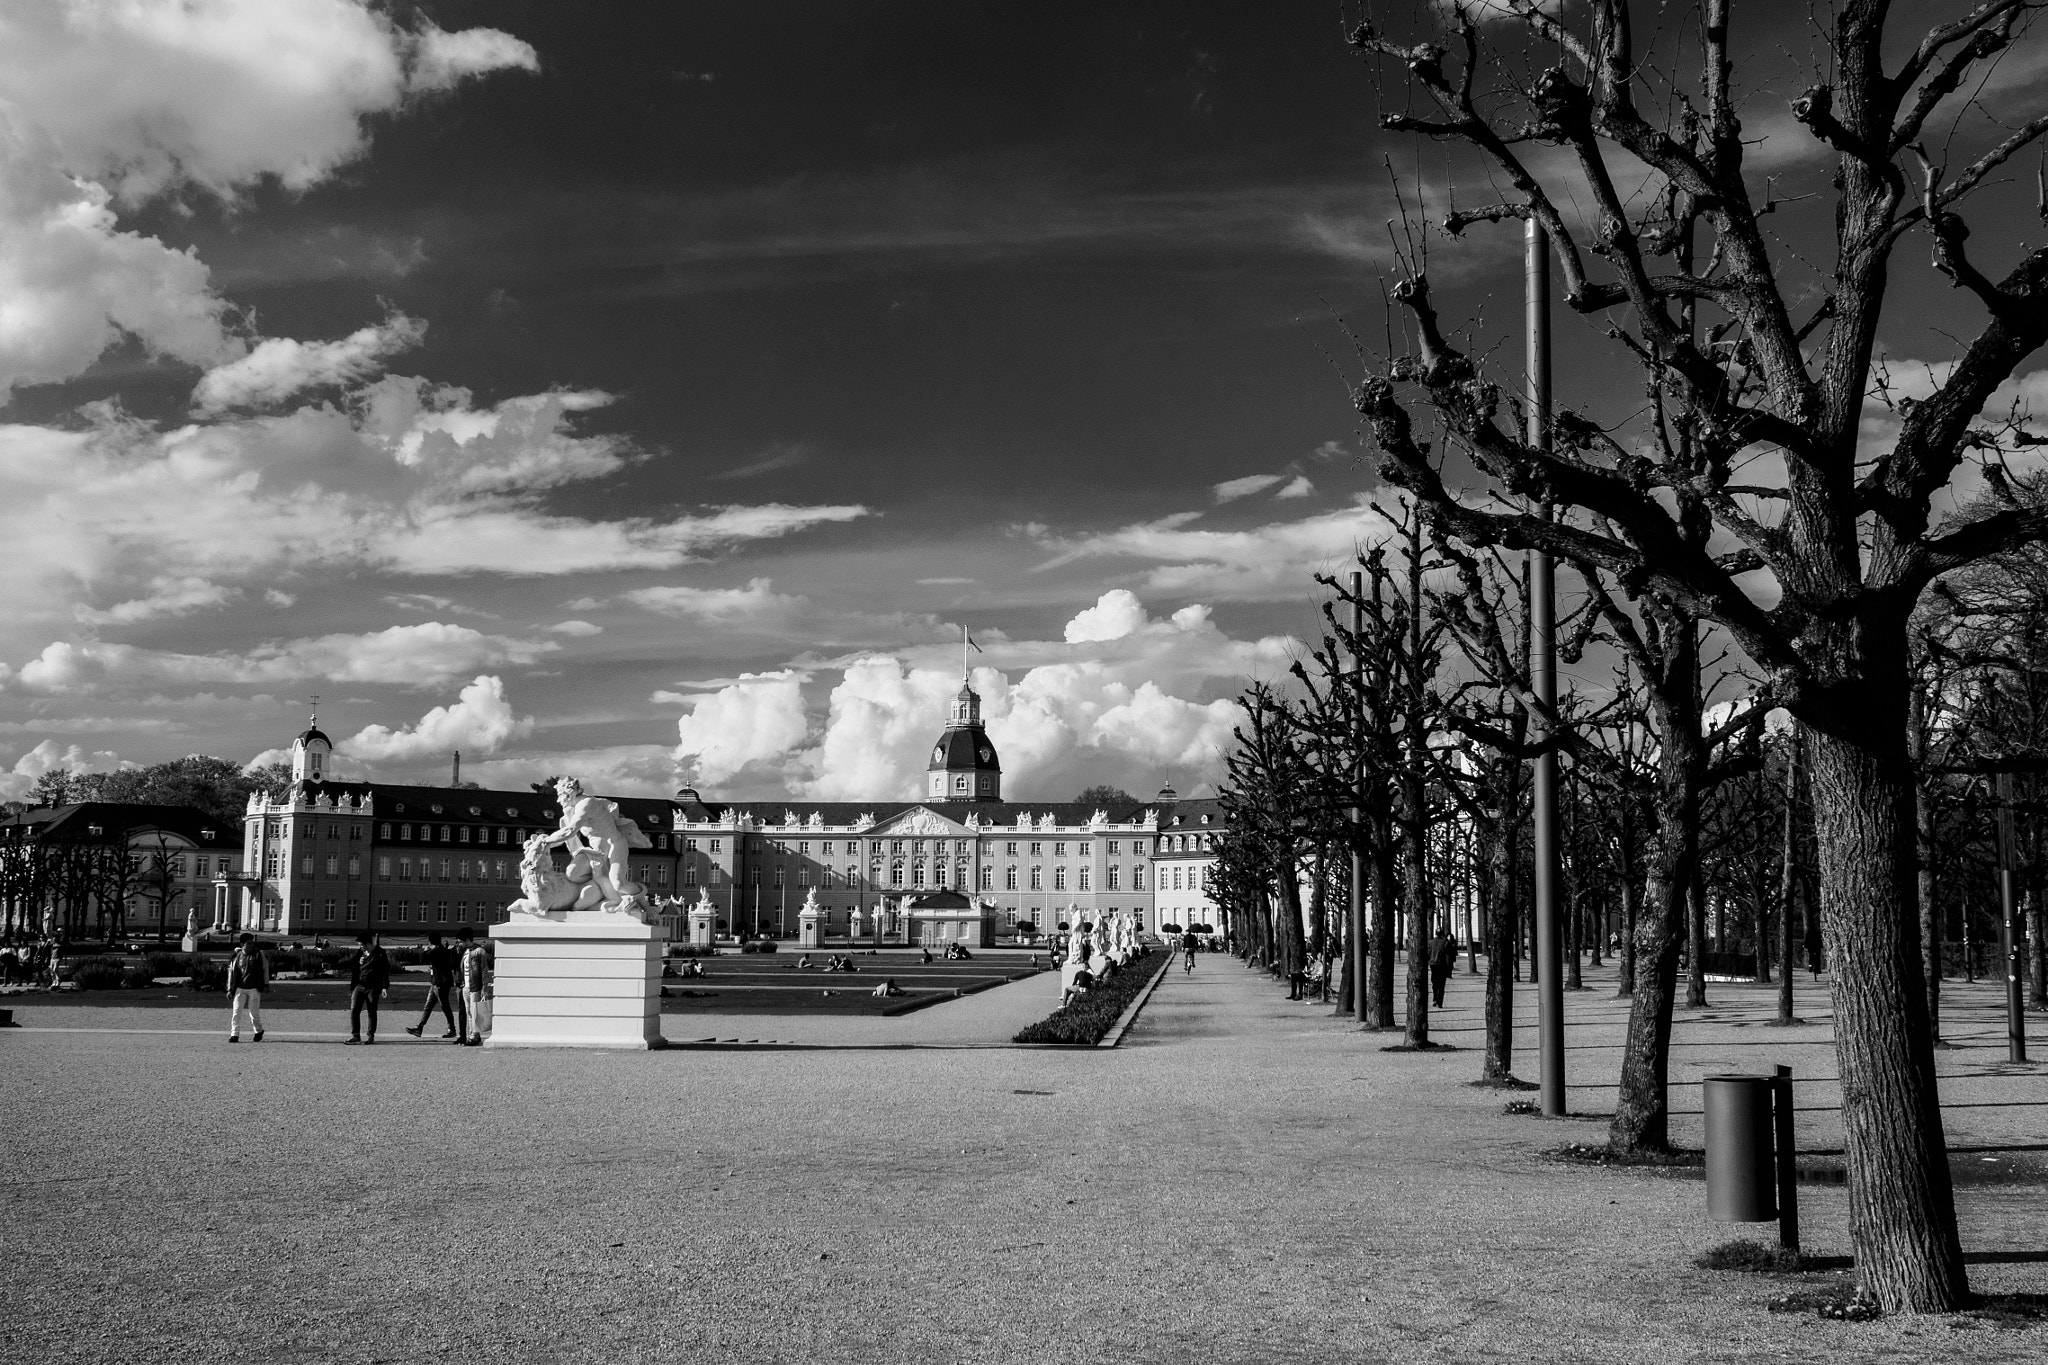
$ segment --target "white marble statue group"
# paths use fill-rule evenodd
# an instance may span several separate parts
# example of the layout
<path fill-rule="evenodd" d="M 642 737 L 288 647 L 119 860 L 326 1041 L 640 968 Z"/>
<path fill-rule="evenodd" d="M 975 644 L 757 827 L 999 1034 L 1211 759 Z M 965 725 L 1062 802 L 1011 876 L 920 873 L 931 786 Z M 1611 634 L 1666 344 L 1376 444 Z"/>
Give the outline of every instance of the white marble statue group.
<path fill-rule="evenodd" d="M 599 911 L 647 922 L 651 909 L 644 887 L 629 877 L 629 850 L 651 848 L 651 840 L 611 800 L 585 794 L 578 779 L 564 776 L 555 782 L 561 813 L 558 830 L 527 838 L 520 866 L 521 899 L 507 907 L 512 916 L 558 918 L 570 911 Z M 551 850 L 566 846 L 570 855 L 566 869 L 554 869 Z"/>
<path fill-rule="evenodd" d="M 1070 932 L 1062 971 L 1062 1006 L 1066 1004 L 1086 986 L 1078 979 L 1083 971 L 1089 973 L 1091 979 L 1100 980 L 1112 966 L 1123 967 L 1137 954 L 1137 932 L 1135 918 L 1129 910 L 1120 911 L 1108 922 L 1097 921 L 1086 933 L 1080 927 L 1076 909 L 1076 927 Z"/>

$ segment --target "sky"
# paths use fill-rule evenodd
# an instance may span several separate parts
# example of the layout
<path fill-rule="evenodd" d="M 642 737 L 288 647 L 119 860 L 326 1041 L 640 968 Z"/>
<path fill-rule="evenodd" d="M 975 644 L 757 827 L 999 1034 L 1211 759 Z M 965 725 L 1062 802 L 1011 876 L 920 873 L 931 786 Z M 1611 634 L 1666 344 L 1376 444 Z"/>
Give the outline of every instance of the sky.
<path fill-rule="evenodd" d="M 1438 199 L 1465 174 L 1377 131 L 1383 87 L 1342 41 L 1341 10 L 1321 1 L 1098 3 L 369 3 L 365 0 L 13 0 L 0 15 L 0 584 L 0 797 L 18 797 L 50 767 L 103 768 L 200 752 L 269 760 L 317 707 L 342 772 L 389 781 L 439 780 L 459 748 L 465 777 L 509 787 L 565 771 L 614 793 L 908 799 L 962 672 L 962 631 L 1012 797 L 1066 800 L 1089 783 L 1206 792 L 1218 779 L 1243 685 L 1282 676 L 1318 628 L 1316 572 L 1340 572 L 1381 526 L 1349 396 L 1361 347 L 1378 345 L 1399 204 Z M 1433 247 L 1432 276 L 1466 313 L 1511 319 L 1520 243 L 1508 228 Z M 1826 170 L 1787 130 L 1790 79 L 1749 88 L 1758 162 L 1793 184 Z M 1640 401 L 1626 370 L 1573 362 L 1597 327 L 1573 320 L 1561 338 L 1561 389 L 1593 405 Z M 1891 339 L 1910 360 L 1945 316 L 1934 306 Z"/>

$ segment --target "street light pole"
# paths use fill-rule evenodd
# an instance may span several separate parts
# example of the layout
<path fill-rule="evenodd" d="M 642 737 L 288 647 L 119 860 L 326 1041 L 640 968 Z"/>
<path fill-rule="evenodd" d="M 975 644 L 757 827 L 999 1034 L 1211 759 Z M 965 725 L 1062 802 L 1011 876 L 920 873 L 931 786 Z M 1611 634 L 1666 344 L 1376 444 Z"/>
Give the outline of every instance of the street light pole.
<path fill-rule="evenodd" d="M 2024 949 L 2024 928 L 2019 916 L 2014 863 L 2013 780 L 2011 772 L 2002 772 L 1997 777 L 1998 805 L 1997 829 L 1998 879 L 2003 925 L 2002 936 L 2006 959 L 2006 984 L 2009 1061 L 2024 1062 L 2026 1057 L 2022 968 Z"/>
<path fill-rule="evenodd" d="M 1552 741 L 1556 701 L 1554 566 L 1550 552 L 1539 548 L 1533 553 L 1531 571 L 1532 686 L 1542 711 L 1533 727 L 1544 748 L 1535 761 L 1533 800 L 1533 864 L 1541 1112 L 1549 1118 L 1565 1115 L 1562 948 L 1557 907 L 1557 817 L 1558 763 Z M 1551 378 L 1549 336 L 1550 289 L 1547 232 L 1532 214 L 1525 228 L 1525 285 L 1527 440 L 1534 449 L 1548 451 L 1550 443 Z M 1542 509 L 1546 521 L 1555 514 L 1547 502 Z"/>

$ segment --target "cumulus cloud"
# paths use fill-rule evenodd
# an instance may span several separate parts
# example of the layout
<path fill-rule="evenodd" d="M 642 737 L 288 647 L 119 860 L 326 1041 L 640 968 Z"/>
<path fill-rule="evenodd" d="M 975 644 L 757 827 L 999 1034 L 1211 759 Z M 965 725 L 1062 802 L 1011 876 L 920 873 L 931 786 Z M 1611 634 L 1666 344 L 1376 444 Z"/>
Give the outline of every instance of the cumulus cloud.
<path fill-rule="evenodd" d="M 546 628 L 551 632 L 573 637 L 587 637 L 603 633 L 603 627 L 580 619 L 569 619 L 554 624 Z"/>
<path fill-rule="evenodd" d="M 111 771 L 138 766 L 124 761 L 113 751 L 86 752 L 76 743 L 66 746 L 53 739 L 45 739 L 22 755 L 8 772 L 0 773 L 0 800 L 26 800 L 40 777 L 49 772 L 62 771 L 75 773 Z"/>
<path fill-rule="evenodd" d="M 1069 644 L 1120 639 L 1142 628 L 1147 623 L 1147 612 L 1136 595 L 1125 589 L 1114 589 L 1101 595 L 1096 605 L 1080 612 L 1066 624 L 1064 634 Z"/>
<path fill-rule="evenodd" d="M 461 690 L 456 703 L 431 709 L 413 726 L 395 731 L 374 723 L 338 744 L 339 753 L 365 762 L 386 761 L 401 762 L 444 755 L 456 750 L 482 755 L 496 752 L 508 739 L 530 734 L 535 723 L 531 717 L 516 717 L 499 676 L 481 674 Z"/>
<path fill-rule="evenodd" d="M 746 674 L 716 691 L 687 699 L 692 709 L 678 720 L 678 743 L 674 751 L 675 762 L 697 780 L 712 785 L 725 782 L 753 763 L 777 760 L 801 744 L 808 730 L 802 687 L 808 676 L 790 669 L 764 674 Z"/>
<path fill-rule="evenodd" d="M 356 383 L 380 371 L 385 361 L 420 342 L 426 331 L 425 323 L 402 314 L 394 314 L 381 323 L 365 327 L 337 341 L 307 343 L 285 338 L 265 339 L 240 358 L 207 371 L 193 392 L 194 408 L 204 413 L 216 413 L 232 408 L 268 405 L 312 388 Z"/>
<path fill-rule="evenodd" d="M 9 103 L 51 134 L 73 171 L 108 184 L 132 200 L 187 182 L 226 197 L 268 175 L 294 190 L 311 186 L 363 153 L 366 119 L 398 110 L 411 98 L 496 69 L 538 69 L 537 56 L 529 45 L 489 28 L 446 33 L 425 22 L 409 31 L 364 0 L 135 0 L 121 4 L 52 0 L 12 0 L 0 17 L 0 85 Z"/>
<path fill-rule="evenodd" d="M 466 626 L 429 622 L 361 634 L 340 633 L 260 645 L 237 654 L 185 654 L 96 641 L 54 641 L 20 669 L 16 681 L 26 691 L 50 694 L 90 691 L 110 681 L 257 684 L 312 678 L 403 686 L 434 686 L 489 664 L 528 664 L 561 647 L 555 643 L 484 634 Z"/>
<path fill-rule="evenodd" d="M 1293 499 L 1306 498 L 1314 493 L 1314 485 L 1305 475 L 1297 475 L 1274 495 L 1275 499 Z"/>
<path fill-rule="evenodd" d="M 664 744 L 634 744 L 566 750 L 528 751 L 471 764 L 465 758 L 464 775 L 488 787 L 520 791 L 532 782 L 559 775 L 576 775 L 587 789 L 600 794 L 660 797 L 671 795 L 677 786 L 671 749 Z"/>

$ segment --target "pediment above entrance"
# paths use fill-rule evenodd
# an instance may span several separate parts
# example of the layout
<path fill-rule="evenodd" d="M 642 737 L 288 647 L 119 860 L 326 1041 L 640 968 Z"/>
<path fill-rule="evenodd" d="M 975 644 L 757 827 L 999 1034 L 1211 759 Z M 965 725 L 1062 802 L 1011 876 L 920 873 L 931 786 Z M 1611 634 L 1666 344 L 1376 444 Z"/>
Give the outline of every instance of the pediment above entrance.
<path fill-rule="evenodd" d="M 966 826 L 942 816 L 925 807 L 920 806 L 898 816 L 880 828 L 870 831 L 871 835 L 925 837 L 931 836 L 948 837 L 967 835 L 969 831 Z"/>

